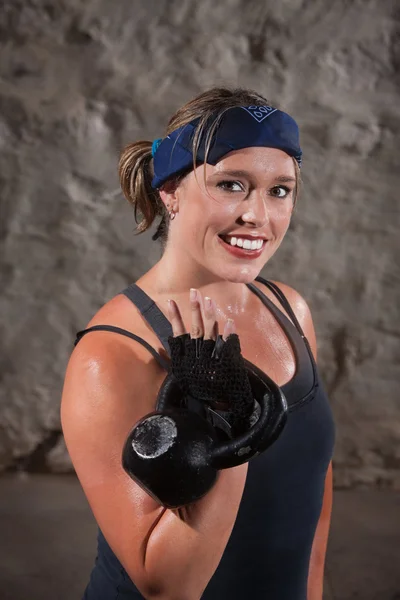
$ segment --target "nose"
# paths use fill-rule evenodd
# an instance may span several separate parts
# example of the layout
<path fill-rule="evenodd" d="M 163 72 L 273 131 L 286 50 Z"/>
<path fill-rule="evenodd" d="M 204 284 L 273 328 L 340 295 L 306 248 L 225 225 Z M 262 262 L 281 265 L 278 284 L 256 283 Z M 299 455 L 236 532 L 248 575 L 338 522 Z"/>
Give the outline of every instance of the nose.
<path fill-rule="evenodd" d="M 265 190 L 256 190 L 256 189 L 251 192 L 249 197 L 246 201 L 246 209 L 241 218 L 242 222 L 247 222 L 258 228 L 261 228 L 270 221 L 265 196 Z"/>

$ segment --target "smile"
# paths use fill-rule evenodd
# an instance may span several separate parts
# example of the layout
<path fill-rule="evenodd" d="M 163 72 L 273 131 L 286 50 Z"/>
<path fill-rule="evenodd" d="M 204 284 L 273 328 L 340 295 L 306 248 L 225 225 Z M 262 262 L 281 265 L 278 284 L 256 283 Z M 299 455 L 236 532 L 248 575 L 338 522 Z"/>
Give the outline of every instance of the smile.
<path fill-rule="evenodd" d="M 259 240 L 263 242 L 262 243 L 261 247 L 254 249 L 247 249 L 236 245 L 232 245 L 224 240 L 222 237 L 218 236 L 218 240 L 223 247 L 234 256 L 241 258 L 251 259 L 252 258 L 258 258 L 262 253 L 267 241 L 265 240 Z"/>

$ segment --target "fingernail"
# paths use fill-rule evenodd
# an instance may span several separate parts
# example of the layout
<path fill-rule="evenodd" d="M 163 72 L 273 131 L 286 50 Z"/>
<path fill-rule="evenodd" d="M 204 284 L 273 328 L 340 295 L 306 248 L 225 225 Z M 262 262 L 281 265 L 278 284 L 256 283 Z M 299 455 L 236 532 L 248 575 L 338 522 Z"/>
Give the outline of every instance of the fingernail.
<path fill-rule="evenodd" d="M 228 317 L 226 324 L 226 331 L 229 332 L 233 332 L 234 328 L 234 320 L 229 318 Z"/>
<path fill-rule="evenodd" d="M 204 298 L 205 302 L 205 306 L 207 309 L 211 309 L 212 307 L 211 299 L 210 297 L 206 297 Z"/>
<path fill-rule="evenodd" d="M 194 302 L 195 301 L 197 300 L 197 290 L 194 288 L 190 288 L 190 301 Z"/>

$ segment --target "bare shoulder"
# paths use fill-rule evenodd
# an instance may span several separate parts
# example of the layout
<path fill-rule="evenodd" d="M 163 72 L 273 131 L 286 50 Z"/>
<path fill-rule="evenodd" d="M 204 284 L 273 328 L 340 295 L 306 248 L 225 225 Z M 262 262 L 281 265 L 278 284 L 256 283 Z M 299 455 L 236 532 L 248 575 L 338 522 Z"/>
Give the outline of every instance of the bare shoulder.
<path fill-rule="evenodd" d="M 106 331 L 92 331 L 83 336 L 71 354 L 65 377 L 63 399 L 69 398 L 69 402 L 75 402 L 80 395 L 83 388 L 96 390 L 96 398 L 105 397 L 110 408 L 116 401 L 120 405 L 125 400 L 129 400 L 128 394 L 118 392 L 129 389 L 138 389 L 145 390 L 150 388 L 150 393 L 154 388 L 152 384 L 165 374 L 149 351 L 137 341 L 114 332 Z M 142 337 L 143 329 L 143 324 L 138 311 L 134 305 L 123 295 L 117 295 L 99 309 L 89 322 L 84 329 L 97 325 L 110 325 L 118 327 Z M 86 410 L 91 411 L 89 399 L 91 394 L 86 394 Z M 101 395 L 97 393 L 100 388 L 103 392 L 108 386 L 110 393 Z M 134 410 L 140 412 L 136 398 Z M 72 390 L 72 394 L 65 392 Z M 148 405 L 148 400 L 144 403 Z"/>
<path fill-rule="evenodd" d="M 148 350 L 137 341 L 114 332 L 104 331 L 92 331 L 83 336 L 71 354 L 66 371 L 61 402 L 61 415 L 64 434 L 74 465 L 80 460 L 80 453 L 73 450 L 87 444 L 96 429 L 102 432 L 103 439 L 107 437 L 111 446 L 110 439 L 117 440 L 117 444 L 121 444 L 129 429 L 138 419 L 155 408 L 158 389 L 166 374 Z M 86 328 L 96 325 L 112 325 L 120 327 L 141 336 L 139 319 L 126 303 L 124 297 L 117 296 L 101 308 L 91 320 Z"/>
<path fill-rule="evenodd" d="M 102 306 L 91 319 L 85 328 L 100 324 L 113 325 L 130 330 L 135 329 L 141 326 L 142 320 L 139 312 L 136 306 L 123 294 L 117 294 Z"/>
<path fill-rule="evenodd" d="M 283 293 L 287 299 L 303 331 L 309 342 L 315 358 L 317 354 L 317 347 L 316 336 L 312 317 L 310 308 L 307 302 L 301 294 L 292 287 L 280 281 L 271 280 Z M 269 297 L 281 311 L 282 310 L 282 306 L 277 298 L 270 292 Z M 257 282 L 255 282 L 262 291 L 266 294 L 266 286 Z"/>
<path fill-rule="evenodd" d="M 61 414 L 66 441 L 70 438 L 80 437 L 85 438 L 88 432 L 98 427 L 121 440 L 129 432 L 129 427 L 142 416 L 154 409 L 156 401 L 157 385 L 165 373 L 146 349 L 136 341 L 116 333 L 104 331 L 94 331 L 83 336 L 71 354 L 66 371 L 61 402 Z M 94 318 L 88 325 L 101 324 L 124 326 L 117 319 Z"/>
<path fill-rule="evenodd" d="M 278 281 L 273 281 L 283 292 L 292 308 L 309 342 L 315 358 L 317 354 L 317 347 L 316 336 L 311 311 L 306 301 L 300 293 L 285 283 Z"/>
<path fill-rule="evenodd" d="M 302 295 L 296 290 L 288 285 L 280 281 L 271 281 L 278 286 L 286 297 L 294 312 L 299 322 L 303 329 L 312 324 L 312 318 L 310 309 L 306 301 Z"/>

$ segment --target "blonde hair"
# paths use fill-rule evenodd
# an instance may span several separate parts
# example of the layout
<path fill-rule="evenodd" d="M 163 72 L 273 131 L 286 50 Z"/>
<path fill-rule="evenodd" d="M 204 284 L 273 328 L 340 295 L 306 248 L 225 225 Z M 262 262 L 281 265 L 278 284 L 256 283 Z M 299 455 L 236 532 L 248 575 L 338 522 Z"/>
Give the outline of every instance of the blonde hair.
<path fill-rule="evenodd" d="M 167 210 L 161 199 L 158 190 L 152 189 L 151 182 L 154 175 L 152 155 L 152 141 L 139 141 L 130 144 L 122 151 L 119 163 L 119 174 L 121 187 L 125 197 L 134 207 L 134 214 L 135 220 L 138 225 L 136 235 L 144 232 L 150 227 L 157 216 L 162 217 L 156 232 L 152 237 L 153 240 L 160 239 L 164 251 L 168 237 L 168 225 Z M 264 106 L 269 104 L 268 100 L 255 91 L 240 88 L 232 89 L 215 87 L 204 92 L 193 99 L 180 108 L 172 117 L 169 122 L 164 136 L 196 119 L 199 119 L 193 141 L 193 168 L 196 167 L 197 150 L 201 139 L 205 134 L 205 157 L 207 163 L 207 157 L 214 133 L 224 113 L 231 108 L 239 106 Z M 296 203 L 300 188 L 301 182 L 300 170 L 297 161 L 293 158 L 295 167 L 296 183 L 294 194 L 294 203 Z M 177 184 L 188 172 L 174 178 Z M 138 212 L 142 218 L 138 222 Z"/>

